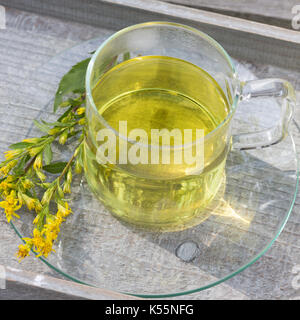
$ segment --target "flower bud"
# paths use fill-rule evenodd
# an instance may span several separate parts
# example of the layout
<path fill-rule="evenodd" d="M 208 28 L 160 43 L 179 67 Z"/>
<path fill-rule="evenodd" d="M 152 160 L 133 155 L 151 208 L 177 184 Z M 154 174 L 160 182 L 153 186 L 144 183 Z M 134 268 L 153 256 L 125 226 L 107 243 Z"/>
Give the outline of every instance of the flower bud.
<path fill-rule="evenodd" d="M 71 167 L 70 167 L 67 174 L 67 181 L 70 185 L 72 181 L 72 171 Z"/>
<path fill-rule="evenodd" d="M 29 139 L 24 139 L 23 142 L 25 142 L 35 144 L 41 141 L 41 138 L 27 138 Z"/>
<path fill-rule="evenodd" d="M 30 179 L 26 179 L 22 181 L 22 185 L 25 190 L 27 190 L 31 188 L 32 188 L 33 184 L 32 181 L 28 180 Z"/>
<path fill-rule="evenodd" d="M 76 159 L 75 166 L 75 171 L 78 175 L 79 174 L 82 172 L 82 168 L 81 164 L 80 164 L 78 159 Z"/>
<path fill-rule="evenodd" d="M 35 156 L 42 151 L 43 147 L 44 146 L 40 146 L 40 147 L 31 148 L 29 151 L 30 156 L 33 157 Z"/>
<path fill-rule="evenodd" d="M 33 165 L 33 168 L 36 170 L 40 169 L 42 166 L 42 153 L 39 153 L 36 158 Z"/>
<path fill-rule="evenodd" d="M 58 127 L 54 128 L 53 128 L 49 130 L 48 134 L 50 135 L 54 135 L 62 130 L 60 129 L 62 128 L 56 128 Z"/>
<path fill-rule="evenodd" d="M 53 195 L 54 189 L 53 185 L 52 187 L 51 187 L 47 190 L 45 192 L 42 198 L 41 203 L 42 205 L 47 204 L 49 203 Z"/>
<path fill-rule="evenodd" d="M 64 193 L 58 181 L 57 186 L 57 192 L 60 198 L 64 198 Z"/>
<path fill-rule="evenodd" d="M 78 123 L 80 125 L 84 125 L 85 123 L 85 118 L 83 118 L 79 120 Z"/>
<path fill-rule="evenodd" d="M 84 113 L 85 113 L 85 107 L 81 107 L 77 109 L 77 114 L 80 115 Z"/>
<path fill-rule="evenodd" d="M 59 143 L 63 145 L 64 144 L 66 143 L 68 136 L 68 130 L 66 130 L 60 135 L 59 139 Z"/>
<path fill-rule="evenodd" d="M 60 105 L 59 103 L 59 107 L 64 108 L 70 106 L 70 102 L 69 101 L 66 101 L 62 102 Z"/>
<path fill-rule="evenodd" d="M 46 176 L 39 170 L 35 170 L 35 174 L 36 173 L 38 177 L 42 182 L 46 180 Z"/>
<path fill-rule="evenodd" d="M 71 188 L 70 184 L 66 181 L 63 186 L 63 192 L 66 193 L 71 193 Z"/>

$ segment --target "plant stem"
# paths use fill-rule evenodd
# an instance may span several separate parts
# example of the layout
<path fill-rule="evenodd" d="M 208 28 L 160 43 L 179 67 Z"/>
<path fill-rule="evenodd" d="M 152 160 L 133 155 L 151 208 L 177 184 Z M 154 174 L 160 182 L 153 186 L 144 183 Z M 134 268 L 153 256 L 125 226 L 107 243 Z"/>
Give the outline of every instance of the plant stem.
<path fill-rule="evenodd" d="M 24 171 L 26 175 L 27 172 L 33 164 L 37 156 L 36 154 L 28 163 L 25 168 Z"/>
<path fill-rule="evenodd" d="M 57 179 L 60 180 L 65 174 L 69 168 L 71 164 L 77 155 L 76 152 L 77 150 L 80 146 L 82 142 L 80 142 L 80 143 L 75 150 L 75 151 L 72 156 L 68 162 L 60 175 Z"/>

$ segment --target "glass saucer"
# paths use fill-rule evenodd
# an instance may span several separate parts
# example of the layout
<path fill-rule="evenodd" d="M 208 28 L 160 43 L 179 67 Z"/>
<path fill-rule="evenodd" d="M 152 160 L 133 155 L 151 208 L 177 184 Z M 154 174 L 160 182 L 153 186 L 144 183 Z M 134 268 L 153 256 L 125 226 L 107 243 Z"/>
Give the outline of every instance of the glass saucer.
<path fill-rule="evenodd" d="M 168 297 L 192 293 L 209 288 L 222 282 L 239 273 L 260 258 L 270 247 L 282 230 L 291 212 L 296 197 L 298 185 L 298 162 L 292 134 L 298 130 L 296 125 L 292 121 L 289 135 L 280 143 L 267 148 L 244 151 L 234 150 L 230 152 L 226 165 L 226 178 L 219 193 L 207 212 L 207 218 L 197 225 L 183 231 L 162 233 L 143 230 L 121 222 L 112 216 L 91 193 L 84 178 L 79 176 L 74 181 L 69 203 L 74 212 L 62 225 L 60 235 L 55 246 L 56 252 L 51 254 L 47 259 L 41 258 L 48 266 L 73 281 L 142 297 L 154 298 Z M 27 98 L 25 103 L 39 112 L 38 118 L 48 121 L 55 120 L 57 116 L 52 114 L 53 97 L 60 79 L 69 68 L 77 62 L 85 58 L 100 45 L 103 39 L 93 39 L 65 51 L 52 59 L 30 76 L 26 83 Z M 234 122 L 233 130 L 246 131 L 268 126 L 279 118 L 280 107 L 276 108 L 277 101 L 258 99 L 239 106 Z M 20 219 L 10 224 L 21 238 L 29 236 L 32 231 L 33 214 L 24 210 Z M 65 146 L 55 145 L 55 159 L 67 159 L 72 151 L 72 143 Z M 237 62 L 241 80 L 254 79 L 255 75 L 247 66 Z M 40 134 L 30 123 L 27 137 L 33 137 Z"/>

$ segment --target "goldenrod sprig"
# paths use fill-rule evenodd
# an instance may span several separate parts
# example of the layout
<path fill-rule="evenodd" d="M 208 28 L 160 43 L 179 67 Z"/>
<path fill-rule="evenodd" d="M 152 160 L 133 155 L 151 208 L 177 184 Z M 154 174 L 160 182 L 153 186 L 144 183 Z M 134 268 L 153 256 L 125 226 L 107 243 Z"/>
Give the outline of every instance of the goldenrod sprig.
<path fill-rule="evenodd" d="M 53 251 L 53 244 L 57 237 L 60 231 L 60 225 L 72 211 L 64 195 L 71 192 L 71 188 L 73 173 L 79 173 L 82 171 L 81 162 L 78 158 L 79 152 L 82 148 L 83 134 L 83 127 L 85 115 L 85 93 L 81 93 L 77 98 L 70 98 L 61 103 L 61 108 L 68 108 L 63 115 L 59 117 L 57 121 L 53 122 L 39 121 L 34 121 L 35 125 L 45 134 L 40 137 L 26 139 L 21 142 L 11 145 L 9 150 L 5 152 L 5 160 L 0 163 L 0 195 L 3 200 L 0 205 L 4 210 L 8 222 L 20 217 L 16 212 L 23 206 L 36 213 L 33 222 L 35 226 L 31 237 L 23 238 L 24 244 L 20 245 L 17 256 L 21 259 L 29 255 L 30 251 L 34 250 L 38 256 L 42 256 L 46 257 Z M 72 156 L 67 163 L 61 162 L 52 162 L 53 154 L 51 147 L 54 141 L 64 144 L 69 140 L 67 139 L 79 135 L 78 144 Z M 50 212 L 50 201 L 56 204 L 57 210 L 55 214 Z M 53 181 L 46 173 L 59 174 Z M 43 190 L 42 195 L 39 197 L 41 189 Z"/>
<path fill-rule="evenodd" d="M 62 77 L 55 96 L 53 109 L 55 113 L 59 107 L 66 111 L 54 122 L 38 121 L 34 120 L 34 125 L 43 132 L 44 136 L 26 139 L 21 142 L 11 145 L 9 150 L 5 152 L 5 160 L 0 163 L 0 196 L 2 200 L 0 204 L 4 211 L 8 222 L 20 216 L 16 213 L 24 205 L 36 215 L 33 220 L 34 228 L 31 237 L 23 238 L 24 244 L 20 245 L 17 255 L 21 259 L 25 258 L 33 250 L 40 256 L 46 257 L 53 251 L 53 243 L 57 238 L 62 224 L 72 211 L 64 195 L 71 192 L 71 186 L 74 174 L 82 173 L 82 162 L 85 115 L 85 102 L 86 96 L 84 82 L 86 71 L 90 58 L 76 64 Z M 78 145 L 68 162 L 53 162 L 52 144 L 57 141 L 63 146 L 70 138 L 78 137 Z M 116 64 L 117 56 L 114 56 L 106 69 Z M 50 203 L 55 203 L 56 213 L 50 213 Z M 131 55 L 125 54 L 124 60 L 129 59 Z M 53 179 L 53 175 L 48 176 L 48 173 L 59 175 Z"/>
<path fill-rule="evenodd" d="M 68 184 L 71 188 L 72 172 L 72 166 L 78 152 L 79 148 L 81 148 L 82 142 L 81 142 L 59 176 L 47 186 L 47 188 L 42 197 L 40 204 L 41 206 L 33 222 L 36 226 L 33 232 L 33 238 L 24 238 L 25 244 L 20 246 L 19 249 L 18 255 L 21 259 L 28 255 L 31 249 L 32 249 L 39 254 L 36 256 L 42 256 L 47 257 L 52 250 L 53 252 L 53 243 L 56 239 L 60 231 L 60 226 L 67 216 L 72 212 L 67 201 L 64 198 L 66 191 L 61 189 L 61 181 L 65 179 L 64 184 Z M 50 213 L 49 208 L 50 202 L 54 199 L 57 207 L 57 211 L 55 215 Z M 69 194 L 70 190 L 68 190 Z"/>

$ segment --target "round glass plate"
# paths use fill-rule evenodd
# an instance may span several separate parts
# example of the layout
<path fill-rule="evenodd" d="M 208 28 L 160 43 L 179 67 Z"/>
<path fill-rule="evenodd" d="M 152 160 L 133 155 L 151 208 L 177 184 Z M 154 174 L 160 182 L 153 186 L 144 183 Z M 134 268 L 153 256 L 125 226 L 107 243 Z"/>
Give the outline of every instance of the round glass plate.
<path fill-rule="evenodd" d="M 211 208 L 207 208 L 208 218 L 200 224 L 182 231 L 161 233 L 142 230 L 123 223 L 114 218 L 91 193 L 84 178 L 80 177 L 74 180 L 70 202 L 73 213 L 62 225 L 60 234 L 55 246 L 55 251 L 46 259 L 40 258 L 47 265 L 73 281 L 142 297 L 168 297 L 196 292 L 214 286 L 244 270 L 264 254 L 281 232 L 291 212 L 297 192 L 298 180 L 298 162 L 294 143 L 291 133 L 284 141 L 271 147 L 249 151 L 231 150 L 226 165 L 226 179 Z M 37 117 L 48 121 L 55 120 L 57 116 L 52 114 L 53 97 L 61 77 L 76 63 L 85 58 L 100 45 L 103 39 L 93 39 L 65 51 L 52 59 L 30 76 L 25 85 L 28 93 L 26 104 L 38 113 Z M 240 104 L 233 123 L 233 131 L 250 131 L 269 126 L 279 119 L 280 109 L 276 100 L 257 99 L 247 103 Z M 24 210 L 20 219 L 11 224 L 20 237 L 30 236 L 33 228 L 33 214 Z M 247 65 L 236 62 L 241 80 L 254 79 L 255 75 Z M 72 153 L 72 143 L 66 146 L 55 145 L 56 158 L 66 158 Z M 28 138 L 41 134 L 32 125 L 28 123 Z M 291 122 L 291 132 L 297 127 Z"/>

